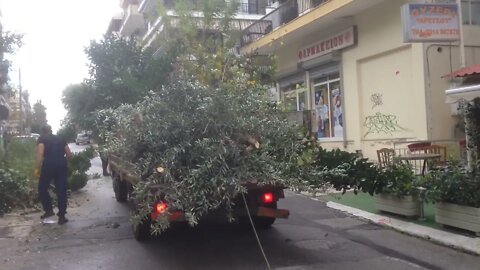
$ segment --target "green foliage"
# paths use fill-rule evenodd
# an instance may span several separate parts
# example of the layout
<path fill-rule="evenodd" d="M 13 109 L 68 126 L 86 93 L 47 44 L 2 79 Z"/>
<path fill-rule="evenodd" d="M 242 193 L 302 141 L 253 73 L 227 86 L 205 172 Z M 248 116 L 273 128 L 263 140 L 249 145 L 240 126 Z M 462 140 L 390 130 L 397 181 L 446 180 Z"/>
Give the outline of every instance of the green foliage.
<path fill-rule="evenodd" d="M 465 116 L 469 122 L 466 132 L 469 137 L 469 143 L 468 147 L 472 149 L 475 154 L 473 155 L 473 159 L 478 159 L 478 155 L 480 152 L 480 100 L 476 99 L 473 103 L 465 103 L 461 105 L 464 106 Z"/>
<path fill-rule="evenodd" d="M 72 158 L 69 160 L 68 167 L 68 188 L 74 191 L 83 188 L 87 184 L 88 178 L 87 172 L 91 166 L 90 160 L 95 156 L 95 151 L 93 147 L 89 147 L 81 152 L 73 154 Z"/>
<path fill-rule="evenodd" d="M 22 40 L 23 36 L 18 34 L 6 31 L 6 32 L 2 30 L 2 26 L 0 23 L 0 95 L 11 92 L 11 87 L 5 87 L 9 80 L 8 76 L 8 72 L 10 68 L 11 64 L 10 60 L 4 59 L 4 54 L 11 54 L 15 53 L 16 49 L 23 45 Z M 4 118 L 0 120 L 5 120 Z"/>
<path fill-rule="evenodd" d="M 298 186 L 303 184 L 303 177 L 310 178 L 314 172 L 308 163 L 298 164 L 308 146 L 301 142 L 301 134 L 276 109 L 276 105 L 266 100 L 266 91 L 273 72 L 268 64 L 259 68 L 259 57 L 238 57 L 230 52 L 238 33 L 229 28 L 233 25 L 231 18 L 234 3 L 230 4 L 225 1 L 210 0 L 201 2 L 205 17 L 192 17 L 185 1 L 175 1 L 178 16 L 164 17 L 169 40 L 161 40 L 163 53 L 158 62 L 167 72 L 154 71 L 155 76 L 162 75 L 164 79 L 150 82 L 147 78 L 143 80 L 136 76 L 132 76 L 134 84 L 126 84 L 121 78 L 125 74 L 102 76 L 108 72 L 122 70 L 123 62 L 113 63 L 127 59 L 129 65 L 141 61 L 142 55 L 131 59 L 123 54 L 115 57 L 111 55 L 101 56 L 102 61 L 91 66 L 91 75 L 97 90 L 112 97 L 123 94 L 123 89 L 115 86 L 134 85 L 127 103 L 118 107 L 117 99 L 104 102 L 113 109 L 100 110 L 97 124 L 108 123 L 103 130 L 107 150 L 134 165 L 133 172 L 143 179 L 134 188 L 134 199 L 139 206 L 133 220 L 138 221 L 149 215 L 153 203 L 159 200 L 166 200 L 170 208 L 183 211 L 191 225 L 195 225 L 204 214 L 221 207 L 228 213 L 239 194 L 246 192 L 245 184 L 251 182 L 261 185 L 271 183 L 287 186 Z M 160 232 L 170 224 L 162 214 L 153 225 L 155 232 Z M 107 52 L 114 52 L 109 45 L 110 38 L 101 41 Z M 137 69 L 131 68 L 127 74 L 134 74 Z M 98 44 L 92 44 L 91 49 L 96 49 Z M 160 167 L 165 170 L 156 171 Z"/>
<path fill-rule="evenodd" d="M 32 138 L 13 138 L 7 146 L 7 160 L 6 158 L 7 168 L 18 171 L 22 174 L 29 178 L 33 179 L 33 171 L 35 164 L 36 140 Z"/>
<path fill-rule="evenodd" d="M 34 180 L 33 174 L 33 170 L 35 162 L 35 154 L 36 140 L 29 138 L 15 138 L 7 145 L 6 158 L 0 166 L 0 213 L 10 212 L 15 206 L 25 206 L 32 205 L 35 197 L 36 185 L 37 181 Z"/>
<path fill-rule="evenodd" d="M 34 133 L 40 133 L 40 128 L 48 123 L 47 122 L 46 108 L 41 102 L 40 100 L 33 105 L 33 110 L 31 128 L 31 132 Z"/>
<path fill-rule="evenodd" d="M 480 207 L 480 163 L 478 163 L 470 170 L 466 169 L 464 165 L 452 162 L 445 166 L 428 174 L 424 177 L 422 185 L 427 188 L 427 198 L 436 202 L 445 202 L 474 207 Z"/>
<path fill-rule="evenodd" d="M 76 131 L 74 126 L 70 120 L 68 118 L 63 121 L 62 122 L 61 127 L 57 132 L 57 136 L 63 139 L 64 141 L 69 142 L 74 142 L 76 137 Z"/>
<path fill-rule="evenodd" d="M 135 106 L 123 105 L 113 112 L 116 118 L 115 132 L 110 134 L 109 141 L 110 151 L 116 153 L 134 164 L 138 175 L 142 175 L 145 180 L 135 187 L 135 198 L 142 206 L 141 217 L 148 212 L 153 201 L 160 199 L 166 199 L 174 209 L 184 210 L 191 224 L 195 224 L 202 215 L 221 206 L 228 208 L 232 206 L 234 198 L 246 189 L 241 185 L 248 182 L 256 182 L 263 184 L 274 182 L 286 185 L 298 185 L 301 168 L 295 164 L 304 147 L 295 128 L 284 119 L 265 98 L 265 89 L 259 85 L 248 84 L 249 77 L 240 68 L 236 78 L 218 88 L 211 88 L 188 77 L 177 77 L 172 84 L 151 95 Z M 163 198 L 150 192 L 151 187 L 161 182 L 168 191 Z M 166 174 L 155 173 L 155 168 L 160 166 L 166 169 Z M 261 146 L 257 149 L 248 141 L 257 141 Z"/>
<path fill-rule="evenodd" d="M 82 128 L 88 128 L 91 124 L 91 119 L 90 115 L 97 107 L 98 97 L 95 92 L 93 87 L 85 83 L 80 83 L 67 86 L 63 91 L 62 96 L 62 102 L 67 110 L 68 112 L 68 120 L 65 124 L 65 127 L 73 128 L 77 125 Z M 75 137 L 75 130 L 74 135 Z"/>
<path fill-rule="evenodd" d="M 321 147 L 318 147 L 311 152 L 309 162 L 315 167 L 317 172 L 314 178 L 308 179 L 308 187 L 314 191 L 325 187 L 325 181 L 337 190 L 342 190 L 344 194 L 348 190 L 352 190 L 356 193 L 360 191 L 373 195 L 380 193 L 386 193 L 398 196 L 415 195 L 418 191 L 416 178 L 410 166 L 403 164 L 399 164 L 386 168 L 379 168 L 372 162 L 364 158 L 359 158 L 356 154 L 337 149 L 331 150 L 326 150 Z"/>
<path fill-rule="evenodd" d="M 374 189 L 375 194 L 381 193 L 385 193 L 394 195 L 399 197 L 418 194 L 418 189 L 421 185 L 417 179 L 410 165 L 402 163 L 397 163 L 390 167 L 380 170 L 375 180 Z"/>
<path fill-rule="evenodd" d="M 68 181 L 67 185 L 70 190 L 75 191 L 80 189 L 86 186 L 88 179 L 88 175 L 84 173 L 80 173 L 77 171 L 75 171 L 68 177 Z"/>
<path fill-rule="evenodd" d="M 327 182 L 337 190 L 341 190 L 344 192 L 351 189 L 355 192 L 362 191 L 367 192 L 371 194 L 375 193 L 377 186 L 376 180 L 380 172 L 375 165 L 366 159 L 358 157 L 355 153 L 339 150 L 340 149 L 327 150 L 317 146 L 312 152 L 311 159 L 311 163 L 314 167 L 317 173 L 316 178 L 310 179 L 308 185 L 310 189 L 315 190 L 325 187 L 325 182 Z"/>
<path fill-rule="evenodd" d="M 21 205 L 26 205 L 31 201 L 31 197 L 33 190 L 31 187 L 29 178 L 25 177 L 25 175 L 15 170 L 11 169 L 0 169 L 0 214 L 9 212 L 15 207 Z"/>

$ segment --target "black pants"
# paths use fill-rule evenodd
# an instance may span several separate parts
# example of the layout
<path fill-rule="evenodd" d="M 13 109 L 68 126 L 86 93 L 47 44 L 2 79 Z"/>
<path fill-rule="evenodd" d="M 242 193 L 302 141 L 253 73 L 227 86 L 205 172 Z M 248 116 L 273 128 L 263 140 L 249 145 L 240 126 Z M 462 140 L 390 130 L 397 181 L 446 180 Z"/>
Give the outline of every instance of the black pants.
<path fill-rule="evenodd" d="M 66 214 L 67 204 L 67 170 L 66 166 L 43 166 L 40 177 L 38 188 L 38 192 L 41 203 L 45 212 L 53 211 L 52 203 L 50 195 L 48 189 L 52 180 L 55 186 L 57 198 L 58 208 L 58 215 L 61 216 Z"/>

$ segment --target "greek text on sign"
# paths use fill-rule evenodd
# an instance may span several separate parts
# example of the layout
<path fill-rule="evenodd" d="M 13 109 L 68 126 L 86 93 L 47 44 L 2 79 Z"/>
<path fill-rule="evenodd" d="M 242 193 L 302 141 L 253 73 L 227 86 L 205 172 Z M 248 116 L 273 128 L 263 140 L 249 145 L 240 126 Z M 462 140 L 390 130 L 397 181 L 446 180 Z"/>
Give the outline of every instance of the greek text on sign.
<path fill-rule="evenodd" d="M 458 40 L 460 35 L 459 31 L 459 21 L 458 6 L 455 4 L 411 4 L 413 3 L 402 6 L 402 22 L 405 42 L 420 42 L 443 41 L 454 41 Z"/>
<path fill-rule="evenodd" d="M 304 61 L 327 54 L 335 50 L 337 50 L 351 46 L 355 44 L 355 34 L 354 27 L 352 27 L 342 32 L 323 40 L 310 45 L 299 50 L 298 55 L 298 61 L 300 62 Z"/>

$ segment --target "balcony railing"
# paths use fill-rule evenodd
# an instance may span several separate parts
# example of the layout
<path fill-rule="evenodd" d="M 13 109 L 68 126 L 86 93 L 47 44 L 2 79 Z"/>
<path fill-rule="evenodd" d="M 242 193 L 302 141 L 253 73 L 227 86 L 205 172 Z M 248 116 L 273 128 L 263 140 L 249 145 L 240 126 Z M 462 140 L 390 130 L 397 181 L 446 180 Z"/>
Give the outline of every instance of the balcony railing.
<path fill-rule="evenodd" d="M 264 3 L 262 3 L 258 1 L 254 2 L 256 3 L 240 3 L 238 8 L 238 12 L 242 14 L 261 14 L 265 15 L 266 13 L 266 6 L 267 8 L 266 2 Z"/>
<path fill-rule="evenodd" d="M 261 38 L 275 29 L 280 26 L 286 24 L 290 22 L 296 18 L 308 12 L 312 9 L 331 0 L 289 0 L 263 17 L 261 19 L 254 23 L 244 30 L 241 40 L 241 47 L 245 46 Z"/>

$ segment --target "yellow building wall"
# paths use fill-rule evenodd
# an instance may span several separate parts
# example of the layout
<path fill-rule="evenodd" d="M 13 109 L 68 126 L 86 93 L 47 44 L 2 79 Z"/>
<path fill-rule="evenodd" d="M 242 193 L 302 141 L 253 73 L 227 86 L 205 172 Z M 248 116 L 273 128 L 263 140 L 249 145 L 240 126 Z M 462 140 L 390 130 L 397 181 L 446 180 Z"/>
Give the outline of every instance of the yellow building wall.
<path fill-rule="evenodd" d="M 357 45 L 341 50 L 341 63 L 342 89 L 344 98 L 343 109 L 345 141 L 321 141 L 322 146 L 329 148 L 339 148 L 353 152 L 360 149 L 364 156 L 376 160 L 376 150 L 385 147 L 393 148 L 406 147 L 402 142 L 420 140 L 445 140 L 454 141 L 456 134 L 453 130 L 459 118 L 451 115 L 451 106 L 445 103 L 445 90 L 449 88 L 450 82 L 440 77 L 459 68 L 458 47 L 454 47 L 450 50 L 447 43 L 443 43 L 442 48 L 439 52 L 436 45 L 419 43 L 404 43 L 400 11 L 402 5 L 411 1 L 403 0 L 401 1 L 387 1 L 352 17 L 341 19 L 319 31 L 305 35 L 295 43 L 287 44 L 277 47 L 275 53 L 280 74 L 288 74 L 299 70 L 297 63 L 297 55 L 298 49 L 342 31 L 353 25 L 357 27 L 358 39 Z M 467 65 L 480 63 L 480 47 L 469 47 L 480 43 L 480 27 L 468 26 L 464 28 L 466 44 Z"/>
<path fill-rule="evenodd" d="M 456 141 L 464 137 L 463 126 L 463 119 L 461 115 L 456 114 L 456 104 L 449 104 L 445 103 L 445 90 L 449 89 L 455 83 L 446 78 L 441 78 L 442 76 L 450 73 L 460 68 L 460 54 L 458 44 L 453 44 L 438 43 L 434 44 L 425 44 L 425 63 L 427 87 L 427 95 L 429 99 L 427 103 L 430 140 L 438 141 Z M 465 53 L 466 67 L 475 64 L 480 64 L 480 26 L 464 26 L 465 46 Z"/>

